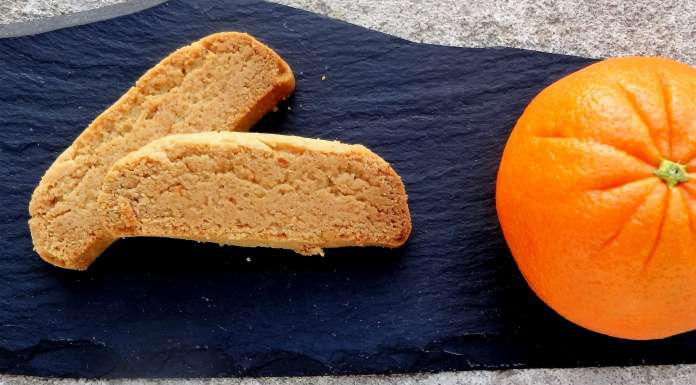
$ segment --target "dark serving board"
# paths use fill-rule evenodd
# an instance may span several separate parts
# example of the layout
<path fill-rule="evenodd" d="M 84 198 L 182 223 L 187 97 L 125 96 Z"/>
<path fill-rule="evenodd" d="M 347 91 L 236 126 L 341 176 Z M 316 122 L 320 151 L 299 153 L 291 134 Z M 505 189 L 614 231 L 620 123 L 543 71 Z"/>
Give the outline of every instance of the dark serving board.
<path fill-rule="evenodd" d="M 641 342 L 624 341 L 589 332 L 567 322 L 540 302 L 523 281 L 501 236 L 494 206 L 494 183 L 501 150 L 516 119 L 532 96 L 554 80 L 589 63 L 589 59 L 504 48 L 470 49 L 417 44 L 302 11 L 258 1 L 173 1 L 129 16 L 37 35 L 0 40 L 0 356 L 0 372 L 55 376 L 158 377 L 291 375 L 382 373 L 524 367 L 696 363 L 696 334 L 691 333 L 660 341 Z M 247 31 L 277 50 L 292 66 L 298 79 L 296 94 L 256 126 L 254 130 L 364 143 L 388 160 L 403 177 L 410 199 L 414 230 L 406 247 L 392 251 L 373 248 L 329 250 L 326 257 L 301 257 L 285 251 L 237 248 L 162 239 L 133 239 L 116 242 L 87 272 L 65 271 L 46 264 L 34 254 L 26 222 L 28 200 L 44 171 L 96 115 L 112 103 L 146 70 L 170 52 L 209 33 L 225 30 Z"/>

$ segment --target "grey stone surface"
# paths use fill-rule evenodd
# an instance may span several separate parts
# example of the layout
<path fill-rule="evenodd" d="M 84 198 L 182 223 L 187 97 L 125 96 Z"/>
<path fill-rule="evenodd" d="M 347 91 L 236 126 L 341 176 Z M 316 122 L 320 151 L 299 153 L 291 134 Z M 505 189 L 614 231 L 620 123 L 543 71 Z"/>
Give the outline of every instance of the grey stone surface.
<path fill-rule="evenodd" d="M 648 0 L 632 1 L 598 0 L 581 1 L 569 0 L 475 0 L 471 1 L 449 0 L 428 1 L 408 0 L 275 0 L 280 3 L 310 10 L 415 41 L 449 45 L 474 47 L 507 46 L 592 57 L 601 57 L 633 54 L 666 56 L 696 64 L 696 0 Z"/>
<path fill-rule="evenodd" d="M 124 2 L 128 0 L 0 0 L 0 24 L 4 24 L 29 21 L 41 18 L 68 14 Z"/>
<path fill-rule="evenodd" d="M 415 41 L 447 45 L 480 47 L 491 46 L 508 46 L 593 57 L 636 54 L 666 56 L 696 64 L 696 11 L 696 0 L 652 0 L 630 1 L 602 0 L 579 1 L 569 0 L 475 0 L 471 1 L 449 0 L 273 0 L 279 3 L 313 11 Z M 127 1 L 123 0 L 0 0 L 0 24 L 32 20 L 38 18 L 75 12 Z"/>
<path fill-rule="evenodd" d="M 0 384 L 35 385 L 65 385 L 75 383 L 88 385 L 133 385 L 143 383 L 150 385 L 189 385 L 202 383 L 208 385 L 353 385 L 361 384 L 382 385 L 531 385 L 539 384 L 552 385 L 605 385 L 620 384 L 643 385 L 663 384 L 676 385 L 694 385 L 696 370 L 691 366 L 661 366 L 655 367 L 614 368 L 544 369 L 493 371 L 478 371 L 447 373 L 405 375 L 383 376 L 308 377 L 280 378 L 248 378 L 244 379 L 232 378 L 210 379 L 170 380 L 111 380 L 81 381 L 8 376 L 0 377 Z"/>
<path fill-rule="evenodd" d="M 468 1 L 448 0 L 427 1 L 409 0 L 276 0 L 276 2 L 312 11 L 419 42 L 471 47 L 508 46 L 594 57 L 635 54 L 668 56 L 696 65 L 696 1 L 672 0 L 621 1 L 609 0 L 596 0 L 581 2 L 570 0 L 497 0 L 493 1 L 477 0 Z M 696 365 L 676 365 L 615 368 L 542 369 L 464 372 L 410 375 L 244 379 L 141 380 L 77 381 L 14 376 L 0 376 L 0 384 L 121 384 L 194 384 L 255 385 L 259 384 L 307 385 L 390 384 L 467 385 L 490 384 L 513 385 L 540 384 L 564 385 L 575 384 L 659 384 L 684 385 L 696 383 Z M 129 0 L 0 0 L 0 24 L 23 22 L 102 7 Z"/>

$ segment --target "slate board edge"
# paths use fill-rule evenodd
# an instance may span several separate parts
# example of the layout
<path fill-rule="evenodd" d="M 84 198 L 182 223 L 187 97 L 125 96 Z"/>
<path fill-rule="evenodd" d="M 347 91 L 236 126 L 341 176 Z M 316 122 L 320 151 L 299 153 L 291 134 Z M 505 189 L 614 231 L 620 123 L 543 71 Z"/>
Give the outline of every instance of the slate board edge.
<path fill-rule="evenodd" d="M 0 38 L 7 38 L 34 35 L 70 27 L 93 23 L 131 14 L 159 5 L 168 0 L 129 0 L 126 2 L 102 7 L 66 15 L 61 15 L 32 21 L 12 23 L 4 25 L 0 25 Z"/>
<path fill-rule="evenodd" d="M 100 22 L 144 11 L 168 3 L 170 0 L 127 0 L 126 2 L 74 13 L 72 14 L 54 16 L 26 22 L 20 22 L 0 25 L 0 39 L 14 38 L 37 35 L 68 28 Z M 277 3 L 271 3 L 275 6 L 289 8 L 295 11 L 307 13 L 339 23 L 349 25 L 387 36 L 395 41 L 400 41 L 417 45 L 456 48 L 465 48 L 473 50 L 513 50 L 533 52 L 547 54 L 552 53 L 540 50 L 502 46 L 474 47 L 463 47 L 412 41 L 359 25 L 301 9 Z M 579 56 L 557 53 L 553 55 L 568 57 L 577 57 Z M 604 57 L 586 57 L 590 59 L 602 60 Z"/>

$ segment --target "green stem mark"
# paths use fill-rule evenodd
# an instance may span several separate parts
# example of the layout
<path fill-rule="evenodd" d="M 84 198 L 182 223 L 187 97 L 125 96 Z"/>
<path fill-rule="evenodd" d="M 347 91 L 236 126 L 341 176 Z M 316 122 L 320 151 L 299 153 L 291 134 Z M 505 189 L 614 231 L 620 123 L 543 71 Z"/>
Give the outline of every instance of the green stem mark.
<path fill-rule="evenodd" d="M 663 179 L 669 187 L 673 187 L 680 183 L 685 182 L 689 180 L 689 176 L 685 166 L 678 163 L 667 160 L 662 160 L 657 170 L 655 171 L 655 175 Z"/>

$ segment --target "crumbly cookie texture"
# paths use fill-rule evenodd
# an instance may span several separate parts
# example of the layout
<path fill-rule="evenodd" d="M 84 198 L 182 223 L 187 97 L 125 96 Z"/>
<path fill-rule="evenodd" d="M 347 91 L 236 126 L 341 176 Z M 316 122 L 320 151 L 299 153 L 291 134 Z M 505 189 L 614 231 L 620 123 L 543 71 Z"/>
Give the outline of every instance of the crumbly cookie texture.
<path fill-rule="evenodd" d="M 30 217 L 29 224 L 35 250 L 46 261 L 57 266 L 78 270 L 85 269 L 114 239 L 103 227 L 98 215 L 97 198 L 104 176 L 115 161 L 155 139 L 171 134 L 207 131 L 246 131 L 267 112 L 294 90 L 295 81 L 290 67 L 273 51 L 247 34 L 232 32 L 212 34 L 173 53 L 143 75 L 130 90 L 113 105 L 96 118 L 69 147 L 52 164 L 33 193 L 29 208 Z"/>
<path fill-rule="evenodd" d="M 302 254 L 323 254 L 323 248 L 350 246 L 370 246 L 399 247 L 405 242 L 411 232 L 411 222 L 405 189 L 400 177 L 387 162 L 363 146 L 322 140 L 269 134 L 219 132 L 167 136 L 155 141 L 115 163 L 105 178 L 98 201 L 104 226 L 116 237 L 147 236 L 178 238 L 241 246 L 258 246 L 290 249 Z"/>

